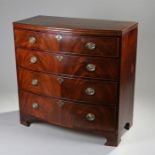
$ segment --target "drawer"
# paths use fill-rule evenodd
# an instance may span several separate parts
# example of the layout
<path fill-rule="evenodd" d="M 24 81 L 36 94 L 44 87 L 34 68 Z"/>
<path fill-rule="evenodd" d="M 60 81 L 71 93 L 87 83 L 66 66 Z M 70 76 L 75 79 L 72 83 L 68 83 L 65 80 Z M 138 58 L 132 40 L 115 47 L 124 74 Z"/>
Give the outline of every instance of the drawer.
<path fill-rule="evenodd" d="M 85 55 L 94 56 L 113 57 L 118 57 L 119 53 L 119 38 L 115 37 L 102 37 L 84 36 L 69 34 L 64 34 L 60 32 L 60 34 L 50 34 L 32 31 L 20 30 L 15 30 L 15 43 L 17 47 L 22 47 L 30 49 L 36 49 L 51 52 L 63 52 L 68 53 Z"/>
<path fill-rule="evenodd" d="M 35 93 L 44 95 L 52 97 L 56 97 L 60 98 L 73 100 L 77 100 L 80 102 L 90 102 L 94 104 L 116 104 L 117 102 L 117 83 L 115 82 L 109 82 L 97 80 L 86 80 L 78 78 L 71 78 L 59 76 L 30 71 L 22 69 L 19 69 L 18 72 L 19 85 L 20 89 L 29 91 Z"/>
<path fill-rule="evenodd" d="M 102 58 L 96 58 L 80 56 L 71 55 L 57 54 L 51 54 L 44 52 L 44 53 L 39 51 L 29 50 L 18 48 L 16 52 L 17 60 L 17 64 L 22 67 L 33 70 L 38 71 L 50 73 L 66 75 L 84 77 L 108 79 L 113 80 L 117 80 L 118 78 L 118 70 L 119 66 L 118 59 Z"/>
<path fill-rule="evenodd" d="M 99 131 L 104 131 L 106 130 L 111 131 L 115 130 L 116 126 L 116 109 L 113 107 L 96 106 L 92 105 L 79 104 L 75 102 L 71 102 L 45 97 L 44 97 L 21 91 L 20 94 L 20 102 L 21 112 L 35 117 L 39 119 L 44 120 L 51 123 L 60 125 L 71 128 L 75 128 L 84 130 Z"/>

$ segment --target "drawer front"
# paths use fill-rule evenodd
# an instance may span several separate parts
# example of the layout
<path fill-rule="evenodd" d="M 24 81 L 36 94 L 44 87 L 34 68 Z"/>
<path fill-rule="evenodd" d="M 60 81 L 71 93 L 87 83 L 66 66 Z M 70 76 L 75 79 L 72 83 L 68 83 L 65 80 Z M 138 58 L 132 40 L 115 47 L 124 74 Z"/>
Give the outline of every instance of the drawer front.
<path fill-rule="evenodd" d="M 105 59 L 80 56 L 67 55 L 61 54 L 55 54 L 43 53 L 39 51 L 28 50 L 22 49 L 17 49 L 17 62 L 19 66 L 36 71 L 48 72 L 50 73 L 67 75 L 83 77 L 97 78 L 117 80 L 118 78 L 118 59 L 114 59 L 106 58 Z"/>
<path fill-rule="evenodd" d="M 36 49 L 48 51 L 48 50 L 53 51 L 58 51 L 60 50 L 60 46 L 59 42 L 58 42 L 53 34 L 41 33 L 33 31 L 17 30 L 14 31 L 15 35 L 15 41 L 16 47 L 22 47 L 30 49 Z"/>
<path fill-rule="evenodd" d="M 20 94 L 20 102 L 21 112 L 25 113 L 45 121 L 55 124 L 61 125 L 67 127 L 81 129 L 83 130 L 100 131 L 106 130 L 111 131 L 115 130 L 116 126 L 116 109 L 113 107 L 107 107 L 90 105 L 80 104 L 64 101 L 46 97 L 44 97 L 21 91 Z"/>
<path fill-rule="evenodd" d="M 38 94 L 42 94 L 48 96 L 62 98 L 66 99 L 77 100 L 83 102 L 90 102 L 94 104 L 116 104 L 117 102 L 117 83 L 115 82 L 108 82 L 96 80 L 86 80 L 80 79 L 68 78 L 60 76 L 49 75 L 42 73 L 35 72 L 29 71 L 23 69 L 19 69 L 18 75 L 19 77 L 19 85 L 20 89 L 21 89 L 33 92 Z"/>
<path fill-rule="evenodd" d="M 57 100 L 52 100 L 48 98 L 42 97 L 29 93 L 23 92 L 25 91 L 21 91 L 19 92 L 20 100 L 20 111 L 25 114 L 30 114 L 28 115 L 34 116 L 42 120 L 46 120 L 52 122 L 56 124 L 61 124 L 61 110 Z"/>
<path fill-rule="evenodd" d="M 85 55 L 94 56 L 113 57 L 118 57 L 119 53 L 119 38 L 115 37 L 99 37 L 72 35 L 74 34 L 50 34 L 38 32 L 21 30 L 15 30 L 15 42 L 17 47 L 22 47 L 31 49 L 35 49 L 52 52 L 63 52 L 68 53 Z M 61 40 L 58 39 L 61 38 Z"/>

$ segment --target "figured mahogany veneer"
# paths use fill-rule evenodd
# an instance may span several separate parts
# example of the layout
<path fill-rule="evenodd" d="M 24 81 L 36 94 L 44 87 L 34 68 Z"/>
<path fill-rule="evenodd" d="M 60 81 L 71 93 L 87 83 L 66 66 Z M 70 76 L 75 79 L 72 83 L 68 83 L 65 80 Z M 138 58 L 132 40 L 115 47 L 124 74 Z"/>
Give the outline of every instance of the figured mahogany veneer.
<path fill-rule="evenodd" d="M 108 37 L 100 37 L 82 36 L 71 34 L 66 34 L 59 32 L 56 33 L 57 34 L 48 33 L 40 33 L 32 31 L 16 30 L 15 31 L 15 36 L 16 34 L 15 42 L 16 46 L 31 49 L 35 49 L 44 51 L 55 52 L 71 53 L 73 54 L 75 53 L 83 55 L 96 56 L 116 57 L 118 56 L 119 52 L 119 47 L 118 49 L 119 43 L 119 38 L 115 37 L 116 38 Z M 95 50 L 92 51 L 86 48 L 85 45 L 88 42 L 92 42 L 96 43 L 96 47 Z M 32 37 L 32 36 L 36 38 L 37 40 L 35 44 L 30 44 L 29 42 L 29 38 Z M 58 34 L 62 34 L 63 36 L 63 38 L 61 42 L 58 42 L 56 38 L 56 35 Z"/>
<path fill-rule="evenodd" d="M 96 104 L 100 103 L 101 104 L 116 104 L 117 102 L 117 83 L 115 82 L 110 82 L 100 81 L 100 82 L 92 80 L 77 79 L 73 78 L 63 77 L 63 81 L 61 84 L 59 80 L 60 76 L 50 75 L 45 74 L 36 72 L 29 71 L 21 69 L 19 69 L 19 75 L 18 73 L 19 81 L 19 87 L 20 89 L 30 91 L 34 93 L 41 94 L 46 96 L 57 97 L 67 99 L 77 100 Z M 85 91 L 89 86 L 95 90 L 95 94 L 93 95 L 87 95 Z M 32 82 L 33 78 L 38 80 L 38 84 L 34 86 L 33 87 Z"/>
<path fill-rule="evenodd" d="M 57 125 L 62 125 L 66 127 L 79 128 L 86 130 L 91 130 L 104 131 L 108 130 L 109 131 L 114 131 L 116 127 L 116 109 L 113 107 L 108 107 L 89 105 L 81 104 L 74 102 L 74 103 L 66 101 L 64 101 L 64 105 L 61 105 L 61 100 L 45 97 L 44 97 L 21 91 L 20 95 L 22 104 L 21 105 L 21 112 L 24 114 L 28 114 L 35 117 L 39 119 L 46 120 Z M 94 113 L 96 118 L 94 122 L 91 122 L 87 121 L 85 117 L 88 113 Z M 35 103 L 34 102 L 39 104 L 38 109 L 32 109 L 32 103 Z M 104 126 L 102 124 L 103 122 Z"/>
<path fill-rule="evenodd" d="M 114 21 L 106 20 L 83 19 L 58 17 L 40 16 L 30 18 L 13 23 L 14 30 L 16 57 L 17 72 L 19 96 L 20 116 L 21 123 L 27 126 L 36 121 L 43 121 L 52 124 L 73 129 L 94 133 L 102 135 L 107 139 L 106 145 L 117 146 L 121 139 L 123 133 L 132 126 L 133 114 L 135 68 L 136 58 L 137 36 L 137 23 L 133 22 Z"/>
<path fill-rule="evenodd" d="M 18 66 L 20 66 L 31 70 L 44 72 L 56 74 L 71 76 L 85 77 L 90 78 L 98 78 L 102 79 L 103 78 L 109 80 L 118 80 L 119 72 L 119 60 L 117 59 L 105 59 L 88 57 L 80 56 L 69 55 L 59 54 L 55 54 L 43 53 L 39 51 L 29 50 L 18 48 L 17 51 L 17 60 Z M 95 71 L 90 71 L 87 69 L 87 65 L 88 65 L 91 64 L 95 65 Z M 34 64 L 30 63 L 31 58 L 35 56 L 37 58 L 37 62 Z M 62 58 L 62 60 L 59 60 L 58 57 Z"/>

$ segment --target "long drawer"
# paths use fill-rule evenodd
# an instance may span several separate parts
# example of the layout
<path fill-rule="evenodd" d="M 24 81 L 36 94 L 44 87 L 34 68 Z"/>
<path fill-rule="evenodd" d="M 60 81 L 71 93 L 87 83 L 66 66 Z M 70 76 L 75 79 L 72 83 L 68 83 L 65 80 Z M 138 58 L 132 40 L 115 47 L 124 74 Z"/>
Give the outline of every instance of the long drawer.
<path fill-rule="evenodd" d="M 106 105 L 112 104 L 116 104 L 117 102 L 117 86 L 118 86 L 117 82 L 112 82 L 96 80 L 86 80 L 78 78 L 71 78 L 42 73 L 38 72 L 30 71 L 23 69 L 19 68 L 18 71 L 19 85 L 20 89 L 30 91 L 34 93 L 40 94 L 52 97 L 56 97 L 60 98 L 73 100 L 77 100 L 81 102 L 87 102 L 95 104 L 108 104 Z"/>
<path fill-rule="evenodd" d="M 47 97 L 43 97 L 22 91 L 20 93 L 20 103 L 21 111 L 23 114 L 27 114 L 37 118 L 54 124 L 61 125 L 66 127 L 75 128 L 83 130 L 106 131 L 106 130 L 111 131 L 115 130 L 116 126 L 116 110 L 114 107 L 110 107 L 98 106 L 82 104 L 78 104 L 75 102 L 68 102 L 51 98 Z"/>
<path fill-rule="evenodd" d="M 44 33 L 32 31 L 22 30 L 17 30 L 16 28 L 15 33 L 15 41 L 16 47 L 22 47 L 30 49 L 34 49 L 46 51 L 55 52 L 62 52 L 76 54 L 86 55 L 93 56 L 112 57 L 118 57 L 119 55 L 119 38 L 117 37 L 99 37 L 74 35 L 69 33 L 65 34 L 64 34 L 60 32 L 58 34 Z"/>
<path fill-rule="evenodd" d="M 66 75 L 71 76 L 75 76 L 93 78 L 99 78 L 111 80 L 117 80 L 118 78 L 118 70 L 119 66 L 118 59 L 102 58 L 95 58 L 82 56 L 78 56 L 59 54 L 51 54 L 33 50 L 29 50 L 18 48 L 16 52 L 18 53 L 16 54 L 17 60 L 17 64 L 22 67 L 36 71 L 38 71 L 50 73 Z"/>

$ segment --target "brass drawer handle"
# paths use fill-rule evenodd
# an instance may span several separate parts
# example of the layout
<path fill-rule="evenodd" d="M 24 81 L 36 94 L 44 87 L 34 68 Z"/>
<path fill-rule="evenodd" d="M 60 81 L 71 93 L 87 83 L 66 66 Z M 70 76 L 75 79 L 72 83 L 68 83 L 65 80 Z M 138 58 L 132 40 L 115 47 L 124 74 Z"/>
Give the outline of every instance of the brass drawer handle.
<path fill-rule="evenodd" d="M 59 62 L 60 62 L 65 58 L 61 55 L 57 55 L 56 57 Z"/>
<path fill-rule="evenodd" d="M 87 64 L 86 69 L 91 72 L 94 72 L 96 70 L 96 66 L 93 64 Z"/>
<path fill-rule="evenodd" d="M 61 41 L 63 39 L 62 35 L 59 34 L 55 36 L 57 40 L 57 41 Z"/>
<path fill-rule="evenodd" d="M 96 44 L 92 42 L 87 42 L 89 43 L 86 43 L 85 47 L 90 50 L 94 50 L 96 48 Z"/>
<path fill-rule="evenodd" d="M 65 103 L 61 100 L 59 101 L 58 102 L 59 107 L 63 107 Z"/>
<path fill-rule="evenodd" d="M 38 80 L 36 79 L 32 79 L 31 84 L 34 86 L 38 85 Z"/>
<path fill-rule="evenodd" d="M 95 120 L 95 115 L 92 113 L 87 113 L 85 117 L 87 121 L 90 121 L 91 122 Z"/>
<path fill-rule="evenodd" d="M 29 43 L 31 44 L 35 44 L 37 40 L 34 36 L 30 36 L 32 37 L 29 37 Z"/>
<path fill-rule="evenodd" d="M 34 102 L 33 104 L 32 102 L 32 108 L 34 109 L 38 109 L 39 108 L 39 104 Z"/>
<path fill-rule="evenodd" d="M 33 64 L 37 63 L 38 60 L 36 56 L 32 56 L 30 59 L 30 62 Z"/>
<path fill-rule="evenodd" d="M 57 79 L 60 85 L 61 84 L 64 82 L 64 78 L 60 77 L 57 78 Z"/>
<path fill-rule="evenodd" d="M 90 87 L 86 89 L 85 92 L 87 95 L 91 96 L 95 94 L 95 89 Z"/>

